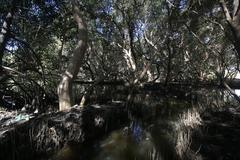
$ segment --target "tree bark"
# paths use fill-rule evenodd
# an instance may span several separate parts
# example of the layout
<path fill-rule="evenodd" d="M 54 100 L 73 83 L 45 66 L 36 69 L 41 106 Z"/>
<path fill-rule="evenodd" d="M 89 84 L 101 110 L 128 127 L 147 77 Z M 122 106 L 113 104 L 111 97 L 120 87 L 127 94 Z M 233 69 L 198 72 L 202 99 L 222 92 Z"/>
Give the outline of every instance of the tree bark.
<path fill-rule="evenodd" d="M 77 75 L 82 64 L 86 50 L 87 46 L 87 38 L 88 40 L 87 28 L 86 24 L 82 18 L 81 18 L 79 9 L 74 1 L 73 0 L 73 4 L 74 18 L 77 23 L 79 32 L 79 40 L 77 46 L 73 52 L 73 56 L 67 69 L 63 75 L 62 74 L 62 79 L 58 87 L 59 105 L 59 110 L 63 110 L 68 109 L 72 106 L 72 83 L 74 79 Z"/>
<path fill-rule="evenodd" d="M 227 21 L 232 31 L 234 38 L 234 42 L 233 44 L 237 52 L 238 56 L 239 59 L 240 57 L 240 9 L 240 4 L 239 0 L 234 0 L 233 3 L 233 11 L 231 15 L 230 12 L 226 4 L 225 0 L 220 0 L 220 3 L 222 7 Z"/>
<path fill-rule="evenodd" d="M 4 53 L 4 51 L 8 41 L 9 41 L 11 35 L 10 31 L 11 33 L 11 26 L 14 14 L 16 11 L 16 6 L 17 0 L 13 0 L 11 8 L 6 17 L 4 22 L 3 23 L 2 28 L 0 34 L 0 74 L 2 71 L 2 61 Z"/>
<path fill-rule="evenodd" d="M 169 39 L 167 43 L 168 56 L 167 67 L 167 71 L 165 79 L 165 85 L 166 87 L 171 79 L 171 75 L 172 65 L 172 47 L 169 41 Z"/>

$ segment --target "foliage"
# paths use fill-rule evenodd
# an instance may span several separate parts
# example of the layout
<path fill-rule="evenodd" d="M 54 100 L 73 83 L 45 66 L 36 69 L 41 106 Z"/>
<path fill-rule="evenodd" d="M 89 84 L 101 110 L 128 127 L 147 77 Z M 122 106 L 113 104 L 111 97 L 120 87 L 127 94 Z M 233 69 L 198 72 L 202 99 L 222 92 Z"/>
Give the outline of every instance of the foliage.
<path fill-rule="evenodd" d="M 211 1 L 207 0 L 190 1 L 182 0 L 122 0 L 84 0 L 77 2 L 82 14 L 83 18 L 87 23 L 89 35 L 88 47 L 84 62 L 81 68 L 76 81 L 121 81 L 133 83 L 136 79 L 141 82 L 161 82 L 167 84 L 173 82 L 194 82 L 215 80 L 220 77 L 223 79 L 232 77 L 239 68 L 239 61 L 236 57 L 236 51 L 234 48 L 233 36 L 222 10 L 220 3 L 215 0 Z M 56 87 L 60 80 L 61 74 L 66 69 L 78 39 L 76 35 L 78 31 L 72 15 L 72 7 L 68 1 L 60 0 L 32 0 L 20 1 L 17 3 L 13 0 L 11 1 L 0 1 L 0 21 L 1 27 L 4 22 L 6 16 L 12 7 L 16 7 L 15 12 L 11 26 L 11 33 L 4 50 L 3 65 L 12 69 L 5 72 L 0 77 L 0 88 L 3 93 L 9 90 L 13 91 L 25 100 L 25 102 L 30 104 L 37 100 L 39 105 L 45 106 L 45 101 L 56 98 Z M 86 86 L 74 85 L 77 89 L 75 97 L 79 97 L 87 90 Z"/>

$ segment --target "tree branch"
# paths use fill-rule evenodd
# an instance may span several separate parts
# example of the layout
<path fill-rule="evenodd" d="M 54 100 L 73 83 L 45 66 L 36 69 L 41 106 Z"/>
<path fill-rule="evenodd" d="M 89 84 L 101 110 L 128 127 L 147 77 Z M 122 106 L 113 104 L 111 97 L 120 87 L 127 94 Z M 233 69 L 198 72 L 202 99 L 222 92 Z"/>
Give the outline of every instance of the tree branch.
<path fill-rule="evenodd" d="M 236 94 L 234 90 L 231 89 L 229 85 L 225 82 L 223 82 L 224 87 L 229 91 L 236 100 L 240 103 L 240 97 Z"/>
<path fill-rule="evenodd" d="M 225 0 L 220 0 L 220 3 L 221 5 L 225 15 L 228 22 L 231 23 L 232 19 L 232 18 L 226 4 Z"/>
<path fill-rule="evenodd" d="M 233 12 L 233 16 L 236 16 L 239 10 L 239 0 L 234 0 L 233 5 L 234 9 Z"/>

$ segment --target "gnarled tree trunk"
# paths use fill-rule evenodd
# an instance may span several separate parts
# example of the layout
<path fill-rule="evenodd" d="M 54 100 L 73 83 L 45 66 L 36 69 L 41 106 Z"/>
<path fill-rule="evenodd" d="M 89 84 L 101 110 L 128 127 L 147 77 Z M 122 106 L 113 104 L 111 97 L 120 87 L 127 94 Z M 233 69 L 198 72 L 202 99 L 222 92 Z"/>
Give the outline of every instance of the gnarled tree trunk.
<path fill-rule="evenodd" d="M 222 6 L 224 13 L 226 17 L 226 19 L 232 31 L 234 38 L 234 46 L 238 54 L 238 58 L 240 58 L 240 1 L 238 0 L 234 0 L 233 3 L 232 7 L 233 9 L 232 13 L 230 15 L 230 12 L 228 8 L 226 2 L 225 4 L 225 0 L 220 0 L 220 2 Z"/>
<path fill-rule="evenodd" d="M 12 6 L 10 10 L 6 16 L 5 21 L 3 23 L 0 33 L 0 73 L 2 70 L 2 60 L 4 53 L 4 51 L 8 41 L 9 41 L 11 35 L 10 35 L 11 30 L 10 30 L 14 14 L 16 11 L 16 6 L 17 0 L 13 0 L 12 2 Z"/>
<path fill-rule="evenodd" d="M 226 0 L 220 0 L 221 5 L 223 9 L 224 13 L 226 17 L 226 19 L 232 31 L 234 39 L 233 42 L 233 44 L 237 52 L 238 58 L 239 60 L 240 58 L 240 0 L 233 0 L 233 2 L 232 6 L 233 10 L 231 14 L 230 13 L 230 12 L 225 1 Z M 238 102 L 240 102 L 240 97 L 229 87 L 227 83 L 223 82 L 224 87 L 233 95 Z"/>
<path fill-rule="evenodd" d="M 79 71 L 79 69 L 83 61 L 85 52 L 86 52 L 88 35 L 87 32 L 87 28 L 86 24 L 81 17 L 79 9 L 74 1 L 74 0 L 73 1 L 73 6 L 74 14 L 74 18 L 77 23 L 79 32 L 79 40 L 77 46 L 73 52 L 73 56 L 67 69 L 63 75 L 62 74 L 62 79 L 58 87 L 59 105 L 59 110 L 63 110 L 68 109 L 72 106 L 72 83 L 74 79 L 77 75 Z"/>

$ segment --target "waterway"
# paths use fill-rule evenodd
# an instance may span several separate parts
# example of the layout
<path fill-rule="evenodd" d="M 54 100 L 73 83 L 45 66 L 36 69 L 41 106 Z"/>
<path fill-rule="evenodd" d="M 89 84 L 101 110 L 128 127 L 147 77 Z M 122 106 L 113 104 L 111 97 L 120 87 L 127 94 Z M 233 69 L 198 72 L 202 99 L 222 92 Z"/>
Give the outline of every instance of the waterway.
<path fill-rule="evenodd" d="M 238 129 L 240 129 L 238 124 L 233 122 L 240 119 L 238 115 L 239 111 L 237 102 L 227 92 L 218 90 L 203 90 L 205 89 L 192 92 L 179 98 L 173 95 L 165 96 L 159 96 L 151 94 L 135 95 L 134 103 L 129 104 L 129 122 L 101 138 L 92 142 L 77 147 L 67 146 L 54 155 L 51 159 L 64 160 L 70 159 L 87 160 L 164 160 L 187 159 L 216 159 L 220 158 L 225 159 L 235 159 L 240 158 L 240 155 L 235 154 L 235 149 L 226 149 L 226 146 L 240 145 Z M 224 139 L 225 132 L 234 132 L 236 140 L 230 143 L 228 138 Z M 214 123 L 218 125 L 211 129 L 206 129 Z M 206 140 L 209 136 L 214 136 L 210 139 L 214 142 Z M 232 117 L 226 121 L 225 115 Z M 216 136 L 222 137 L 222 140 L 216 139 Z M 211 135 L 208 130 L 215 133 Z M 219 117 L 220 112 L 224 115 Z M 216 145 L 217 141 L 222 143 Z"/>

